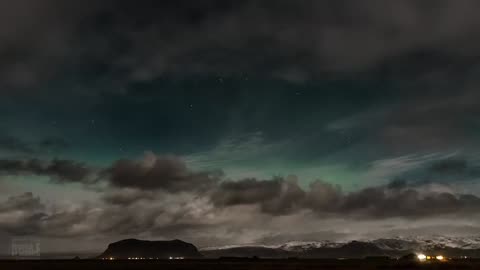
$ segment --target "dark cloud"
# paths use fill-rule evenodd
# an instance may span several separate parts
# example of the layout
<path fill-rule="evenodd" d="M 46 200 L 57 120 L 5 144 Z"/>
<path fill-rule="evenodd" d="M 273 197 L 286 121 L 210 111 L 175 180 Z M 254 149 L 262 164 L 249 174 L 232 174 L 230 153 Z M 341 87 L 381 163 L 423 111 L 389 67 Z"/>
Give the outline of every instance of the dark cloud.
<path fill-rule="evenodd" d="M 6 233 L 11 236 L 30 236 L 46 238 L 73 239 L 80 237 L 103 239 L 107 237 L 112 238 L 148 234 L 158 237 L 170 238 L 174 235 L 180 237 L 182 233 L 203 229 L 212 229 L 215 225 L 208 226 L 204 219 L 204 213 L 199 213 L 202 207 L 195 198 L 189 197 L 181 199 L 174 197 L 157 196 L 142 200 L 134 200 L 128 204 L 122 203 L 118 205 L 118 201 L 105 200 L 105 204 L 90 205 L 86 204 L 75 205 L 56 203 L 52 205 L 47 205 L 31 193 L 26 193 L 18 196 L 12 196 L 0 203 L 0 233 Z"/>
<path fill-rule="evenodd" d="M 180 158 L 172 156 L 158 156 L 151 153 L 147 153 L 142 161 L 124 159 L 115 161 L 111 166 L 98 170 L 83 163 L 72 160 L 56 159 L 51 160 L 33 159 L 0 159 L 0 174 L 5 175 L 28 175 L 45 176 L 50 177 L 51 181 L 57 183 L 75 182 L 94 185 L 103 182 L 110 184 L 114 188 L 126 188 L 127 193 L 110 194 L 106 199 L 114 203 L 127 202 L 136 198 L 146 196 L 148 191 L 155 190 L 162 190 L 170 192 L 179 192 L 183 191 L 192 192 L 206 192 L 214 188 L 224 175 L 221 171 L 202 172 L 197 172 L 190 170 Z"/>
<path fill-rule="evenodd" d="M 304 191 L 298 184 L 298 182 L 291 179 L 278 178 L 271 180 L 267 180 L 247 179 L 234 182 L 222 182 L 212 196 L 212 201 L 218 206 L 249 205 L 259 205 L 262 212 L 275 215 L 278 214 L 286 214 L 309 208 L 321 211 L 337 210 L 338 204 L 342 202 L 344 196 L 339 188 L 330 184 L 321 181 L 317 181 L 311 184 L 309 191 Z"/>
<path fill-rule="evenodd" d="M 109 187 L 100 190 L 100 200 L 93 205 L 86 203 L 78 205 L 46 205 L 31 193 L 11 197 L 0 204 L 0 231 L 13 235 L 30 235 L 60 238 L 99 235 L 103 237 L 127 237 L 139 235 L 168 238 L 173 236 L 209 244 L 205 237 L 211 234 L 217 235 L 213 243 L 226 243 L 230 241 L 251 241 L 274 244 L 292 240 L 330 239 L 335 240 L 346 238 L 347 234 L 338 231 L 322 232 L 307 226 L 286 233 L 278 228 L 279 224 L 297 226 L 302 222 L 333 222 L 339 218 L 360 224 L 379 222 L 395 218 L 407 222 L 414 220 L 420 223 L 432 219 L 448 219 L 475 215 L 480 209 L 480 198 L 474 195 L 463 194 L 426 184 L 411 184 L 401 179 L 386 185 L 366 188 L 349 192 L 343 191 L 340 186 L 318 180 L 313 182 L 306 188 L 301 187 L 298 178 L 293 176 L 261 180 L 252 178 L 232 181 L 217 175 L 191 171 L 179 158 L 157 156 L 150 153 L 141 160 L 120 160 L 93 177 L 87 176 L 94 172 L 78 162 L 55 160 L 48 162 L 37 160 L 0 160 L 0 167 L 3 173 L 17 175 L 32 174 L 51 177 L 55 183 L 66 182 L 84 182 L 89 178 L 108 183 Z M 266 230 L 256 232 L 260 227 Z M 88 182 L 93 185 L 101 182 Z M 242 238 L 247 232 L 251 234 Z"/>
<path fill-rule="evenodd" d="M 9 197 L 6 202 L 2 203 L 1 208 L 0 206 L 0 211 L 4 212 L 14 210 L 38 211 L 43 211 L 45 207 L 44 206 L 40 201 L 40 197 L 34 197 L 33 193 L 29 192 L 17 196 Z"/>
<path fill-rule="evenodd" d="M 163 157 L 152 154 L 147 154 L 143 161 L 125 160 L 116 161 L 113 165 L 102 172 L 102 178 L 105 178 L 111 185 L 119 187 L 125 187 L 136 188 L 145 190 L 160 189 L 172 192 L 187 191 L 207 191 L 214 187 L 222 175 L 220 172 L 194 172 L 187 168 L 186 164 L 180 159 L 176 157 Z"/>
<path fill-rule="evenodd" d="M 0 173 L 11 175 L 22 175 L 29 174 L 50 177 L 52 181 L 59 183 L 72 182 L 93 184 L 97 181 L 109 183 L 111 191 L 103 195 L 103 202 L 116 207 L 158 202 L 158 194 L 168 194 L 172 196 L 181 193 L 192 194 L 211 201 L 215 207 L 224 208 L 245 205 L 258 206 L 260 212 L 275 216 L 289 215 L 305 210 L 311 210 L 319 215 L 332 216 L 346 216 L 362 219 L 375 219 L 393 217 L 418 218 L 456 214 L 474 213 L 480 206 L 480 198 L 474 195 L 456 193 L 448 189 L 437 188 L 426 183 L 418 183 L 412 184 L 402 180 L 398 180 L 384 186 L 371 187 L 349 192 L 342 191 L 341 187 L 319 180 L 311 183 L 307 189 L 302 188 L 294 175 L 287 178 L 278 177 L 270 180 L 244 179 L 233 181 L 224 179 L 222 174 L 207 172 L 192 172 L 181 159 L 174 157 L 163 157 L 148 153 L 142 161 L 128 160 L 119 160 L 96 176 L 94 170 L 81 163 L 68 160 L 54 160 L 47 162 L 34 159 L 28 160 L 0 160 Z M 128 224 L 136 221 L 120 215 L 118 216 Z M 444 172 L 445 163 L 439 169 Z M 454 161 L 453 168 L 458 167 Z"/>
<path fill-rule="evenodd" d="M 2 217 L 0 220 L 0 231 L 7 232 L 16 235 L 31 234 L 40 230 L 40 222 L 45 216 L 44 212 L 45 210 L 45 205 L 41 203 L 40 198 L 36 197 L 31 193 L 25 193 L 18 196 L 12 196 L 0 205 L 0 214 Z"/>
<path fill-rule="evenodd" d="M 267 180 L 248 179 L 235 182 L 222 182 L 219 187 L 212 196 L 212 199 L 215 204 L 221 206 L 226 206 L 246 204 L 256 204 L 260 205 L 261 210 L 267 213 L 276 214 L 289 213 L 298 208 L 298 204 L 305 196 L 305 192 L 299 187 L 297 182 L 291 179 L 287 180 L 278 178 L 279 179 Z"/>
<path fill-rule="evenodd" d="M 45 161 L 37 159 L 18 160 L 12 159 L 2 159 L 0 162 L 0 174 L 7 175 L 28 175 L 47 176 L 54 182 L 64 183 L 65 182 L 83 182 L 87 183 L 91 174 L 93 173 L 93 170 L 82 163 L 70 160 L 54 159 L 50 161 Z"/>
<path fill-rule="evenodd" d="M 136 202 L 143 200 L 155 200 L 155 194 L 151 192 L 143 190 L 135 189 L 121 189 L 119 190 L 115 190 L 108 193 L 104 195 L 103 200 L 109 204 L 113 205 L 126 206 L 134 204 Z"/>
<path fill-rule="evenodd" d="M 451 58 L 470 59 L 478 56 L 476 48 L 479 41 L 480 23 L 474 12 L 480 5 L 474 0 L 446 1 L 403 1 L 393 5 L 376 0 L 358 2 L 347 0 L 330 3 L 310 0 L 293 3 L 289 1 L 246 1 L 231 3 L 215 0 L 198 2 L 192 1 L 143 1 L 134 5 L 126 1 L 106 1 L 99 3 L 78 3 L 70 6 L 55 0 L 44 1 L 40 4 L 34 1 L 22 0 L 18 4 L 2 6 L 2 25 L 10 25 L 0 28 L 0 37 L 5 41 L 0 48 L 2 59 L 2 81 L 14 85 L 28 85 L 70 69 L 86 75 L 98 72 L 107 76 L 120 75 L 142 80 L 168 73 L 245 73 L 266 74 L 294 80 L 301 80 L 323 72 L 361 70 L 381 66 L 389 61 L 424 52 L 440 55 L 448 62 Z M 460 45 L 458 40 L 469 40 Z"/>
<path fill-rule="evenodd" d="M 480 206 L 480 198 L 473 195 L 460 194 L 431 190 L 424 191 L 410 187 L 390 186 L 384 187 L 374 187 L 344 194 L 336 199 L 336 205 L 333 209 L 333 213 L 348 215 L 360 218 L 380 218 L 395 217 L 420 218 L 453 214 L 457 214 L 474 213 Z M 330 213 L 333 208 L 314 208 L 314 211 Z"/>
<path fill-rule="evenodd" d="M 220 189 L 217 194 L 214 195 L 214 200 L 219 204 L 229 205 L 244 204 L 256 203 L 275 198 L 280 191 L 283 180 L 261 181 L 254 179 L 247 179 L 242 181 L 234 182 L 225 182 L 221 184 Z"/>
<path fill-rule="evenodd" d="M 458 194 L 433 190 L 423 191 L 399 181 L 385 186 L 367 188 L 348 193 L 342 192 L 341 188 L 321 181 L 314 181 L 308 190 L 304 191 L 295 182 L 291 182 L 284 179 L 278 179 L 267 181 L 260 181 L 252 179 L 235 182 L 222 183 L 212 197 L 213 202 L 218 206 L 247 205 L 258 205 L 263 212 L 274 215 L 280 215 L 308 209 L 325 216 L 339 216 L 364 219 L 376 219 L 392 217 L 419 218 L 455 214 L 475 213 L 480 207 L 480 200 L 477 196 L 465 194 Z"/>
<path fill-rule="evenodd" d="M 207 200 L 191 194 L 185 193 L 180 194 L 176 193 L 169 193 L 142 191 L 135 189 L 122 189 L 107 192 L 103 198 L 105 204 L 102 213 L 96 221 L 97 229 L 105 234 L 114 235 L 128 235 L 145 233 L 149 233 L 153 235 L 167 237 L 172 237 L 172 235 L 181 236 L 183 232 L 205 229 L 209 223 L 211 228 L 215 227 L 217 220 L 213 222 L 209 221 L 208 215 L 217 210 L 210 207 Z"/>
<path fill-rule="evenodd" d="M 6 201 L 1 203 L 0 212 L 0 232 L 5 232 L 13 236 L 21 236 L 50 237 L 70 237 L 80 235 L 84 236 L 91 232 L 93 228 L 88 225 L 88 217 L 91 212 L 91 208 L 73 208 L 69 209 L 68 207 L 53 211 L 42 202 L 39 197 L 35 197 L 30 191 L 21 195 L 9 197 Z"/>
<path fill-rule="evenodd" d="M 472 195 L 460 195 L 444 192 L 429 192 L 425 194 L 413 189 L 394 190 L 390 190 L 383 188 L 369 188 L 346 195 L 338 209 L 341 212 L 355 216 L 368 216 L 376 218 L 395 217 L 420 218 L 431 216 L 439 216 L 449 214 L 461 214 L 466 212 L 474 213 L 480 205 L 480 198 Z"/>
<path fill-rule="evenodd" d="M 64 160 L 54 159 L 45 167 L 43 169 L 40 173 L 41 174 L 50 176 L 54 181 L 63 182 L 85 182 L 88 180 L 88 176 L 92 173 L 92 169 L 88 167 L 84 164 L 69 160 Z"/>

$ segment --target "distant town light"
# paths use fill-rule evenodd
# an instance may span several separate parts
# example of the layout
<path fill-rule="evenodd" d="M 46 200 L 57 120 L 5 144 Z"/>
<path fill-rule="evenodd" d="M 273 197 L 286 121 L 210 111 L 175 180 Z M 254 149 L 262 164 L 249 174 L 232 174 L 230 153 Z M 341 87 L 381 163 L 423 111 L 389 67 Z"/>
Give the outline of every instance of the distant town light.
<path fill-rule="evenodd" d="M 425 261 L 427 258 L 428 257 L 424 254 L 418 254 L 417 257 L 420 261 Z"/>
<path fill-rule="evenodd" d="M 435 257 L 437 258 L 436 259 L 441 261 L 444 260 L 444 256 L 440 255 L 439 255 Z"/>

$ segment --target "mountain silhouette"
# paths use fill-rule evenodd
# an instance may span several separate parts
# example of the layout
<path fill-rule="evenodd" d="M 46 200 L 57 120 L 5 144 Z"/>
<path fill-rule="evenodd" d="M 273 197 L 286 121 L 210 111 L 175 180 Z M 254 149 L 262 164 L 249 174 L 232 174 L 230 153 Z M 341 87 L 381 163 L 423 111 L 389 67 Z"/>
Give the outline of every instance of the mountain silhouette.
<path fill-rule="evenodd" d="M 249 257 L 256 256 L 262 258 L 350 258 L 384 257 L 387 256 L 394 258 L 400 258 L 407 254 L 415 254 L 419 252 L 430 254 L 440 254 L 444 256 L 456 258 L 464 257 L 475 258 L 480 258 L 480 246 L 475 239 L 468 239 L 471 241 L 452 241 L 455 239 L 448 239 L 448 242 L 431 240 L 425 241 L 420 241 L 396 239 L 378 239 L 370 241 L 353 241 L 344 243 L 322 242 L 307 242 L 303 244 L 300 242 L 294 242 L 269 246 L 256 246 L 252 245 L 246 246 L 208 248 L 201 251 L 204 256 L 208 258 L 231 257 Z"/>
<path fill-rule="evenodd" d="M 134 239 L 128 239 L 109 244 L 107 249 L 98 258 L 106 258 L 123 259 L 134 258 L 157 259 L 180 258 L 200 258 L 203 256 L 194 245 L 180 240 L 164 241 L 146 241 Z"/>

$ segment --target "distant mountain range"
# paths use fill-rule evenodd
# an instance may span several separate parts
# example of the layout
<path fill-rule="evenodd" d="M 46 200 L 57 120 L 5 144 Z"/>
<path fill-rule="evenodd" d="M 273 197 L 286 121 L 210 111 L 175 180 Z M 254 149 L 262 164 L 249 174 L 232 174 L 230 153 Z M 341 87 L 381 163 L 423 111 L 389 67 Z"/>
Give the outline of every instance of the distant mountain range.
<path fill-rule="evenodd" d="M 325 241 L 315 241 L 309 242 L 293 241 L 277 245 L 242 245 L 206 248 L 199 250 L 192 244 L 178 240 L 168 241 L 145 241 L 134 239 L 128 239 L 110 244 L 107 248 L 98 258 L 130 259 L 134 258 L 155 259 L 174 259 L 235 257 L 240 258 L 250 257 L 269 258 L 361 258 L 377 256 L 401 257 L 411 253 L 422 253 L 434 255 L 442 255 L 448 257 L 461 257 L 480 258 L 480 237 L 460 238 L 439 236 L 429 238 L 419 237 L 379 239 L 373 240 L 341 242 Z"/>
<path fill-rule="evenodd" d="M 406 254 L 411 253 L 441 254 L 450 257 L 459 257 L 463 256 L 474 257 L 480 257 L 480 237 L 460 238 L 439 236 L 430 238 L 415 237 L 404 238 L 400 237 L 385 239 L 381 239 L 360 241 L 340 242 L 324 241 L 304 242 L 294 241 L 277 245 L 243 245 L 207 248 L 202 249 L 201 253 L 207 257 L 211 258 L 220 257 L 250 257 L 255 256 L 269 258 L 284 258 L 288 257 L 309 258 L 362 258 L 370 256 L 383 256 L 400 257 Z"/>

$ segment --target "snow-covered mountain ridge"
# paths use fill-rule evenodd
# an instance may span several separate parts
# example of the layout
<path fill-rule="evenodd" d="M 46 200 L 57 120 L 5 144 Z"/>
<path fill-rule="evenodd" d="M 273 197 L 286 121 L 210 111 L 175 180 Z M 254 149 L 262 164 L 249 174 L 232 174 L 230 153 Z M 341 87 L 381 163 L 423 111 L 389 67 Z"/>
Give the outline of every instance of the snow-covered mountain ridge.
<path fill-rule="evenodd" d="M 370 243 L 383 250 L 396 250 L 400 251 L 405 250 L 428 250 L 442 248 L 476 249 L 480 249 L 480 236 L 468 237 L 457 237 L 436 236 L 432 237 L 402 237 L 386 238 L 371 240 L 359 240 L 359 242 Z M 340 241 L 336 242 L 332 241 L 290 241 L 282 244 L 272 245 L 257 244 L 235 245 L 203 248 L 202 250 L 218 250 L 238 248 L 262 248 L 275 249 L 293 252 L 299 252 L 321 248 L 338 248 L 344 246 L 351 241 Z"/>

